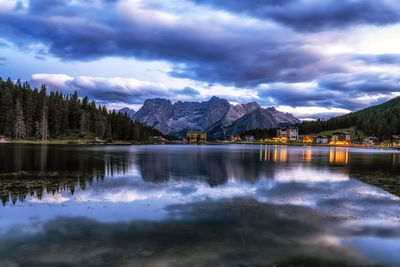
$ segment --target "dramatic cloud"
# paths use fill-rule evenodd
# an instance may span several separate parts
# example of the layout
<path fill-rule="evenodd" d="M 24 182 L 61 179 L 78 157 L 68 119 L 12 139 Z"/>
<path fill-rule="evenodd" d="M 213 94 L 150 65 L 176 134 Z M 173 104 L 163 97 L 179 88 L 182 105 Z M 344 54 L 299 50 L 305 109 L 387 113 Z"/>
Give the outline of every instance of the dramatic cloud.
<path fill-rule="evenodd" d="M 77 90 L 80 96 L 88 96 L 98 101 L 102 102 L 106 101 L 113 102 L 119 102 L 135 104 L 140 104 L 148 98 L 163 97 L 171 97 L 173 94 L 161 85 L 157 85 L 147 82 L 139 81 L 132 78 L 105 78 L 81 76 L 76 78 L 62 74 L 34 74 L 31 79 L 36 86 L 46 84 L 50 90 L 61 90 L 66 93 L 70 94 Z"/>
<path fill-rule="evenodd" d="M 10 69 L 24 69 L 19 62 L 28 54 L 31 59 L 31 75 L 50 71 L 39 69 L 32 71 L 38 65 L 58 65 L 57 73 L 65 73 L 60 76 L 34 76 L 33 81 L 42 82 L 67 91 L 75 89 L 105 103 L 142 104 L 146 98 L 159 97 L 169 98 L 173 101 L 184 100 L 203 100 L 215 94 L 236 103 L 256 101 L 263 105 L 336 108 L 344 110 L 354 110 L 389 99 L 400 92 L 399 78 L 400 48 L 397 35 L 400 23 L 400 9 L 394 0 L 346 0 L 342 1 L 292 0 L 271 0 L 227 1 L 205 0 L 148 1 L 138 0 L 94 0 L 90 1 L 46 0 L 24 1 L 0 0 L 0 65 L 10 73 Z M 131 68 L 137 70 L 143 66 L 142 77 L 126 74 L 128 63 L 110 65 L 105 62 L 111 59 L 125 59 L 136 60 Z M 99 73 L 86 73 L 82 65 L 99 62 L 97 68 Z M 160 73 L 142 78 L 148 67 L 152 73 Z M 71 73 L 75 66 L 81 66 L 82 73 Z M 125 73 L 120 75 L 114 72 L 118 68 Z M 166 64 L 159 69 L 156 64 Z M 112 67 L 113 74 L 106 74 Z M 31 77 L 12 77 L 26 79 Z"/>
<path fill-rule="evenodd" d="M 200 95 L 199 91 L 196 90 L 190 87 L 186 87 L 180 90 L 174 90 L 172 91 L 178 94 L 194 97 Z"/>
<path fill-rule="evenodd" d="M 366 63 L 376 65 L 389 65 L 393 64 L 398 65 L 400 64 L 400 54 L 383 54 L 379 55 L 359 55 L 355 58 L 357 59 L 365 62 Z"/>
<path fill-rule="evenodd" d="M 344 27 L 354 25 L 365 24 L 384 25 L 400 22 L 400 13 L 396 2 L 390 1 L 362 0 L 343 0 L 339 2 L 334 0 L 321 1 L 315 0 L 274 0 L 270 1 L 256 0 L 243 1 L 235 0 L 229 1 L 207 0 L 192 0 L 197 3 L 210 5 L 230 11 L 269 20 L 271 19 L 275 21 L 289 26 L 302 31 L 314 31 L 327 29 Z"/>
<path fill-rule="evenodd" d="M 40 0 L 30 4 L 29 9 L 18 12 L 4 13 L 0 18 L 0 30 L 5 37 L 22 47 L 26 48 L 35 43 L 42 43 L 48 47 L 48 52 L 64 60 L 92 60 L 107 56 L 135 57 L 145 59 L 164 59 L 176 64 L 171 75 L 199 80 L 244 86 L 253 86 L 263 82 L 278 81 L 303 81 L 315 78 L 322 73 L 341 70 L 339 66 L 329 63 L 317 52 L 306 48 L 302 39 L 288 30 L 268 23 L 254 22 L 242 23 L 243 19 L 232 17 L 226 18 L 215 11 L 204 17 L 196 13 L 190 20 L 186 17 L 168 13 L 164 11 L 138 7 L 137 1 L 121 1 L 116 4 L 99 4 L 99 7 L 58 0 L 50 5 L 45 0 Z M 274 34 L 274 38 L 259 38 L 270 34 Z M 108 15 L 103 17 L 106 9 Z"/>

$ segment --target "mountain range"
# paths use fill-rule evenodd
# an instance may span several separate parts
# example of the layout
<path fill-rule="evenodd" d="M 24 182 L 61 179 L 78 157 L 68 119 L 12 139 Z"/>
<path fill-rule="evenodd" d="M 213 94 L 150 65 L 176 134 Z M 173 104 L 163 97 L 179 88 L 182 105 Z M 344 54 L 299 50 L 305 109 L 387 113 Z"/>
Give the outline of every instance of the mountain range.
<path fill-rule="evenodd" d="M 192 130 L 206 132 L 209 139 L 224 139 L 234 135 L 238 135 L 243 131 L 258 128 L 271 128 L 298 123 L 301 121 L 291 114 L 278 111 L 273 107 L 267 108 L 262 108 L 258 103 L 254 102 L 243 104 L 232 105 L 226 100 L 214 96 L 210 100 L 201 102 L 177 102 L 173 104 L 170 100 L 157 98 L 146 100 L 143 106 L 136 112 L 128 108 L 121 109 L 120 112 L 125 112 L 134 120 L 155 128 L 166 134 L 173 135 L 183 139 L 187 131 Z"/>

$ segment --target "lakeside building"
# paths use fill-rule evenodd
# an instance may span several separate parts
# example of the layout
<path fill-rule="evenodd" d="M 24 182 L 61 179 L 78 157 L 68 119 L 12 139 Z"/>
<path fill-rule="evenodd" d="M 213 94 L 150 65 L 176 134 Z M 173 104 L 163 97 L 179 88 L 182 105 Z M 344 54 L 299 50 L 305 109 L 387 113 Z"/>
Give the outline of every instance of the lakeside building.
<path fill-rule="evenodd" d="M 305 136 L 302 138 L 302 142 L 305 143 L 313 143 L 315 142 L 315 138 L 310 136 Z"/>
<path fill-rule="evenodd" d="M 246 135 L 245 137 L 245 141 L 248 142 L 254 142 L 255 141 L 255 137 L 251 135 L 250 136 Z"/>
<path fill-rule="evenodd" d="M 400 136 L 398 135 L 392 135 L 390 138 L 390 146 L 395 147 L 399 147 L 400 145 Z"/>
<path fill-rule="evenodd" d="M 277 139 L 281 139 L 278 141 L 284 141 L 282 142 L 289 141 L 297 141 L 299 140 L 298 129 L 297 127 L 286 127 L 284 128 L 278 128 L 277 131 Z"/>
<path fill-rule="evenodd" d="M 233 136 L 232 134 L 231 139 L 232 142 L 238 141 L 241 141 L 241 137 L 239 136 Z"/>
<path fill-rule="evenodd" d="M 369 137 L 365 137 L 363 140 L 363 145 L 368 146 L 375 146 L 378 142 L 378 138 L 373 136 Z"/>
<path fill-rule="evenodd" d="M 289 138 L 285 137 L 275 137 L 271 140 L 275 142 L 280 142 L 287 143 L 289 140 Z"/>
<path fill-rule="evenodd" d="M 330 144 L 345 145 L 351 144 L 351 134 L 348 132 L 335 132 L 334 134 L 333 132 L 332 141 L 331 140 Z"/>
<path fill-rule="evenodd" d="M 327 144 L 329 143 L 329 139 L 328 136 L 317 136 L 316 141 L 317 144 Z"/>
<path fill-rule="evenodd" d="M 186 139 L 185 137 L 184 142 L 189 143 L 205 143 L 206 141 L 206 133 L 205 133 L 198 131 L 190 131 L 186 133 Z"/>

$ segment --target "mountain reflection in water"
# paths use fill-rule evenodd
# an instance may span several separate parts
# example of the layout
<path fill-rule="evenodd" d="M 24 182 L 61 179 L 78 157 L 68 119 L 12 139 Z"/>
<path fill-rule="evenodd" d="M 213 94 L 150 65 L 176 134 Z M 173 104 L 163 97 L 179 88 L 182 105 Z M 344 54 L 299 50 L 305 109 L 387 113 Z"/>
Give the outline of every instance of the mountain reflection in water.
<path fill-rule="evenodd" d="M 400 266 L 400 199 L 388 192 L 397 194 L 399 186 L 400 163 L 398 152 L 357 149 L 341 147 L 310 147 L 237 145 L 223 146 L 45 146 L 0 144 L 0 192 L 3 205 L 0 210 L 0 265 L 43 266 L 63 265 L 104 266 L 239 266 L 374 266 L 379 265 Z"/>

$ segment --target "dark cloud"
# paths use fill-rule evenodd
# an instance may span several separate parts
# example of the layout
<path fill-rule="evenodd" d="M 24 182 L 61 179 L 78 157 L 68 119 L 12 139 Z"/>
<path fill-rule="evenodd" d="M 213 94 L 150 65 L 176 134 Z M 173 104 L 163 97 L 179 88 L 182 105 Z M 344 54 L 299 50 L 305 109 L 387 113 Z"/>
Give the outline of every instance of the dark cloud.
<path fill-rule="evenodd" d="M 50 53 L 64 60 L 76 60 L 81 61 L 97 59 L 108 56 L 134 57 L 147 60 L 167 60 L 175 65 L 170 74 L 174 76 L 238 86 L 255 86 L 261 83 L 276 81 L 298 82 L 313 79 L 324 73 L 341 70 L 340 66 L 327 63 L 323 56 L 305 47 L 302 40 L 294 38 L 281 30 L 250 26 L 207 20 L 189 22 L 182 17 L 172 24 L 156 18 L 152 21 L 136 15 L 122 16 L 114 7 L 108 7 L 105 14 L 105 7 L 97 9 L 89 5 L 75 4 L 69 1 L 58 0 L 55 4 L 49 5 L 47 0 L 32 1 L 27 14 L 5 14 L 0 17 L 0 31 L 4 37 L 20 46 L 24 47 L 30 44 L 40 42 L 47 45 Z M 274 38 L 259 38 L 272 34 Z"/>
<path fill-rule="evenodd" d="M 146 82 L 142 82 L 135 79 L 125 78 L 109 78 L 111 79 L 94 77 L 72 77 L 61 74 L 37 74 L 32 77 L 31 83 L 35 87 L 40 87 L 42 84 L 46 84 L 47 88 L 51 90 L 60 90 L 65 93 L 70 94 L 77 90 L 80 97 L 87 96 L 95 100 L 100 103 L 115 102 L 120 102 L 130 104 L 142 104 L 145 100 L 155 98 L 173 98 L 179 96 L 194 98 L 200 95 L 198 91 L 190 87 L 186 87 L 182 89 L 169 89 Z"/>
<path fill-rule="evenodd" d="M 334 98 L 327 98 L 318 104 L 346 108 L 354 111 L 368 106 L 382 103 L 393 97 L 392 92 L 400 92 L 400 83 L 399 79 L 391 77 L 388 75 L 382 75 L 379 73 L 361 73 L 363 74 L 353 75 L 338 76 L 327 79 L 323 79 L 318 82 L 318 87 L 322 90 L 330 91 L 335 93 Z M 373 96 L 375 96 L 368 101 L 360 101 L 360 98 L 367 98 Z"/>
<path fill-rule="evenodd" d="M 361 55 L 355 56 L 355 59 L 358 60 L 362 61 L 368 64 L 379 65 L 399 65 L 400 63 L 400 55 L 398 54 L 382 54 L 378 55 Z"/>
<path fill-rule="evenodd" d="M 29 2 L 29 8 L 19 6 L 17 11 L 0 14 L 0 37 L 23 49 L 32 49 L 39 59 L 44 59 L 50 54 L 64 61 L 88 61 L 111 57 L 132 57 L 144 60 L 164 60 L 172 64 L 171 76 L 201 81 L 257 90 L 263 104 L 267 105 L 312 106 L 339 107 L 353 110 L 364 107 L 371 103 L 356 103 L 353 99 L 364 94 L 387 94 L 400 91 L 399 81 L 382 77 L 378 74 L 367 73 L 348 78 L 352 71 L 347 67 L 355 62 L 366 64 L 399 64 L 399 55 L 363 55 L 332 59 L 314 47 L 315 37 L 312 32 L 363 24 L 384 25 L 398 22 L 400 17 L 386 1 L 357 0 L 329 1 L 276 0 L 264 1 L 260 0 L 236 1 L 193 0 L 200 6 L 210 5 L 216 10 L 223 9 L 240 16 L 228 19 L 206 14 L 199 16 L 187 7 L 180 9 L 155 0 L 141 3 L 139 11 L 131 5 L 121 6 L 121 1 L 113 0 L 79 2 L 66 0 L 36 0 Z M 97 88 L 90 88 L 85 84 L 68 84 L 101 101 L 116 101 L 139 104 L 148 98 L 162 97 L 175 99 L 176 94 L 199 99 L 201 94 L 193 88 L 162 90 L 156 86 L 144 86 L 137 90 L 127 90 L 118 86 L 96 81 Z M 292 90 L 291 83 L 305 82 L 316 81 L 318 87 L 311 90 Z M 242 14 L 263 19 L 249 22 Z M 261 84 L 272 84 L 272 90 L 259 89 Z M 31 45 L 44 44 L 43 48 L 34 49 Z M 284 86 L 275 87 L 275 83 L 288 84 Z M 291 28 L 302 31 L 298 33 Z"/>
<path fill-rule="evenodd" d="M 341 108 L 355 111 L 364 108 L 368 106 L 382 103 L 394 97 L 392 92 L 400 92 L 400 79 L 391 75 L 382 75 L 382 73 L 370 72 L 355 74 L 344 74 L 330 75 L 329 78 L 324 78 L 317 80 L 315 84 L 275 83 L 271 83 L 266 87 L 257 87 L 258 96 L 262 99 L 260 103 L 266 105 L 276 104 L 277 105 L 300 106 L 315 106 L 331 108 Z M 382 57 L 381 62 L 393 62 L 393 58 Z M 274 100 L 271 103 L 270 99 Z"/>
<path fill-rule="evenodd" d="M 287 86 L 283 85 L 276 86 L 272 85 L 271 88 L 258 90 L 258 96 L 265 100 L 267 102 L 264 104 L 268 104 L 268 98 L 273 98 L 276 102 L 277 105 L 300 106 L 316 106 L 318 102 L 324 101 L 328 99 L 334 99 L 335 97 L 334 93 L 328 90 L 321 90 L 318 88 L 309 89 L 309 88 L 300 89 L 296 89 L 295 87 L 288 84 Z M 329 107 L 335 106 L 333 104 L 326 107 Z"/>
<path fill-rule="evenodd" d="M 186 87 L 182 89 L 172 90 L 173 92 L 180 95 L 191 96 L 193 97 L 201 95 L 200 94 L 200 92 L 195 89 L 194 89 L 190 87 Z"/>
<path fill-rule="evenodd" d="M 269 1 L 256 0 L 244 1 L 237 0 L 229 1 L 207 0 L 192 0 L 199 4 L 205 4 L 230 11 L 275 21 L 302 31 L 316 31 L 325 30 L 333 28 L 340 28 L 355 25 L 364 24 L 383 25 L 396 23 L 400 21 L 400 14 L 391 6 L 384 1 L 380 0 L 355 0 L 344 0 L 339 2 L 334 0 L 320 1 L 316 0 L 312 1 L 297 0 Z"/>
<path fill-rule="evenodd" d="M 70 15 L 70 13 L 69 12 L 65 12 L 65 9 L 68 8 L 68 4 L 69 0 L 40 0 L 38 1 L 30 1 L 29 4 L 29 11 L 30 13 L 41 14 L 39 13 L 46 14 L 55 15 L 59 14 L 66 15 Z"/>
<path fill-rule="evenodd" d="M 47 88 L 51 90 L 60 90 L 65 93 L 70 94 L 77 90 L 80 97 L 87 96 L 99 103 L 116 102 L 120 102 L 130 104 L 142 104 L 146 99 L 158 97 L 163 97 L 167 98 L 172 97 L 172 93 L 165 89 L 146 82 L 141 82 L 134 79 L 125 78 L 118 78 L 112 79 L 92 77 L 72 77 L 60 74 L 39 74 L 33 76 L 31 81 L 33 86 L 40 87 L 41 84 L 46 84 Z"/>

